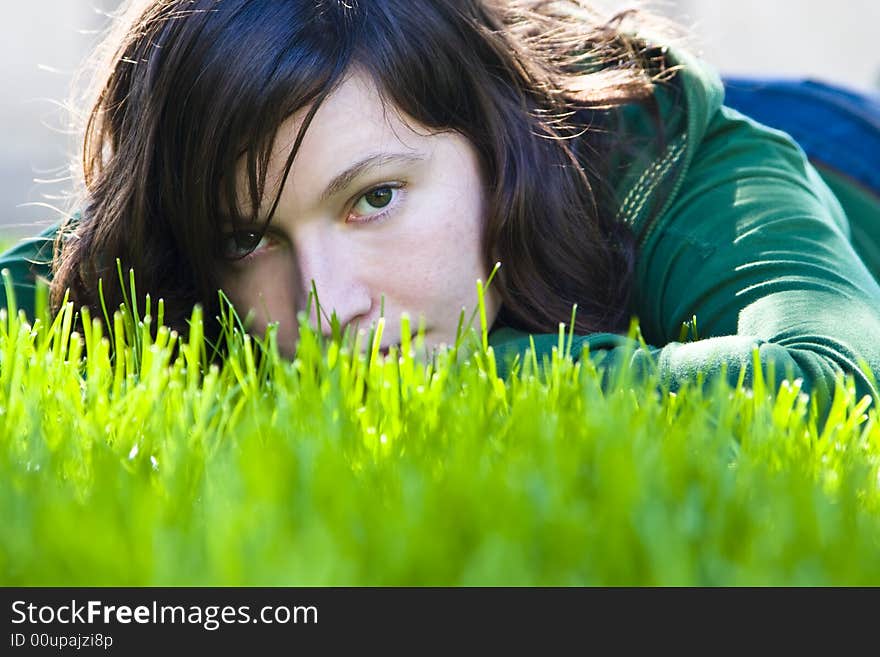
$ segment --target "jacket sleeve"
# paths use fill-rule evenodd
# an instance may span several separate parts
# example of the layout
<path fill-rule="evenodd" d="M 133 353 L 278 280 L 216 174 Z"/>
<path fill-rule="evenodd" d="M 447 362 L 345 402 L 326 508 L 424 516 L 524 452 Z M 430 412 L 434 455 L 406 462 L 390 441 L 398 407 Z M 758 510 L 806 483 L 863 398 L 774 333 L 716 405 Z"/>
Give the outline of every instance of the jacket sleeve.
<path fill-rule="evenodd" d="M 51 263 L 53 256 L 54 242 L 58 227 L 53 226 L 38 235 L 22 239 L 13 247 L 0 255 L 0 272 L 4 269 L 9 270 L 16 307 L 23 310 L 30 319 L 34 319 L 36 283 L 38 278 L 49 280 L 51 276 Z M 0 308 L 9 308 L 9 301 L 4 282 L 0 280 Z"/>
<path fill-rule="evenodd" d="M 879 398 L 875 380 L 862 366 L 880 373 L 880 287 L 850 245 L 848 223 L 838 202 L 795 143 L 786 134 L 766 128 L 727 108 L 720 109 L 670 205 L 649 229 L 639 254 L 634 310 L 646 341 L 654 346 L 636 353 L 635 359 L 653 363 L 663 382 L 673 390 L 702 372 L 706 381 L 724 370 L 733 385 L 743 373 L 747 385 L 752 384 L 753 350 L 757 348 L 765 375 L 773 374 L 776 387 L 784 379 L 803 378 L 803 391 L 812 393 L 823 413 L 829 408 L 838 374 L 853 374 L 858 394 Z M 620 367 L 623 345 L 603 349 L 599 339 L 597 356 L 607 364 Z M 696 316 L 700 340 L 679 344 L 681 326 Z"/>

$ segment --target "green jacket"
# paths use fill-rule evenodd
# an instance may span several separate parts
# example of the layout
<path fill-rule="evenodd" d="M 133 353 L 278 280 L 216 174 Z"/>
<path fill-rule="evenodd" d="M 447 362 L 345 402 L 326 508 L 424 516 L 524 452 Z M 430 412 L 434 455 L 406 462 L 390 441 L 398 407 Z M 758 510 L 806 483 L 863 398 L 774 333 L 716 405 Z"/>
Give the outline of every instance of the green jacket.
<path fill-rule="evenodd" d="M 702 373 L 708 382 L 724 370 L 732 384 L 743 374 L 747 385 L 752 381 L 752 352 L 757 346 L 762 366 L 772 366 L 775 384 L 785 378 L 803 378 L 803 390 L 813 393 L 822 408 L 828 408 L 838 373 L 852 373 L 859 393 L 878 397 L 877 383 L 858 366 L 863 363 L 880 373 L 880 200 L 829 171 L 818 172 L 788 135 L 761 125 L 724 106 L 721 80 L 713 70 L 685 53 L 675 53 L 683 69 L 670 84 L 658 86 L 656 93 L 667 135 L 667 150 L 659 156 L 645 156 L 629 165 L 616 186 L 621 201 L 619 216 L 633 227 L 639 246 L 635 286 L 630 313 L 638 318 L 648 348 L 640 348 L 617 334 L 577 336 L 571 353 L 578 356 L 586 345 L 590 356 L 609 375 L 626 361 L 637 369 L 657 369 L 663 382 L 673 390 Z M 19 306 L 33 313 L 33 276 L 50 277 L 52 228 L 0 257 L 0 266 L 11 269 Z M 489 334 L 502 377 L 508 375 L 513 358 L 530 347 L 529 335 L 500 327 Z M 641 110 L 632 106 L 625 114 L 626 129 L 646 136 L 655 128 Z M 682 325 L 696 316 L 700 340 L 679 343 Z M 533 336 L 539 353 L 549 353 L 558 340 L 555 335 Z"/>
<path fill-rule="evenodd" d="M 765 376 L 771 365 L 775 383 L 800 377 L 823 409 L 828 409 L 837 373 L 852 373 L 859 393 L 878 397 L 878 384 L 858 367 L 861 361 L 880 374 L 880 199 L 830 170 L 817 171 L 788 135 L 760 124 L 723 105 L 723 86 L 717 72 L 684 53 L 675 53 L 683 68 L 671 86 L 659 86 L 657 93 L 670 144 L 663 155 L 634 163 L 617 187 L 621 201 L 620 216 L 634 228 L 640 246 L 631 314 L 638 317 L 647 349 L 636 349 L 619 335 L 597 334 L 576 338 L 571 352 L 578 355 L 584 345 L 609 376 L 626 360 L 637 369 L 655 369 L 673 391 L 702 372 L 707 382 L 726 369 L 728 381 L 735 385 L 741 373 L 752 383 L 752 352 L 757 346 Z M 529 336 L 503 327 L 489 336 L 505 375 L 510 357 L 529 347 Z M 682 324 L 696 316 L 700 341 L 679 343 Z M 627 125 L 638 133 L 653 129 L 644 114 L 633 109 Z M 535 336 L 538 353 L 548 353 L 559 342 L 556 335 Z"/>

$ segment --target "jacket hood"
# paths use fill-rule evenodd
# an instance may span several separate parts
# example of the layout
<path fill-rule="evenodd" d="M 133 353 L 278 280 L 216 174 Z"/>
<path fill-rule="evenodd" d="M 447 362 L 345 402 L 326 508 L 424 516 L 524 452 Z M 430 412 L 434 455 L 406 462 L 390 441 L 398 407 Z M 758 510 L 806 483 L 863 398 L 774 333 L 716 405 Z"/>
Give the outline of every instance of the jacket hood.
<path fill-rule="evenodd" d="M 624 173 L 614 186 L 619 200 L 618 218 L 631 226 L 640 244 L 648 239 L 655 218 L 661 216 L 669 206 L 688 171 L 700 144 L 706 135 L 713 118 L 723 105 L 724 89 L 720 76 L 714 68 L 686 51 L 665 47 L 660 50 L 665 56 L 668 66 L 665 72 L 675 74 L 655 83 L 654 97 L 659 111 L 663 135 L 657 135 L 657 123 L 642 106 L 632 105 L 622 109 L 622 122 L 617 128 L 645 141 L 649 145 L 630 165 L 622 167 Z"/>

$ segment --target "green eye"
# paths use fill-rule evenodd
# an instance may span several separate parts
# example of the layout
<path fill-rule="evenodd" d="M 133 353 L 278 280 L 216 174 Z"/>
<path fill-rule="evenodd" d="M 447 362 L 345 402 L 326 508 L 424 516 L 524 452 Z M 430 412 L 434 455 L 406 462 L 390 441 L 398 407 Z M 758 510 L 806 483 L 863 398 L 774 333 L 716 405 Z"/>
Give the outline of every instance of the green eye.
<path fill-rule="evenodd" d="M 365 194 L 363 198 L 368 204 L 377 209 L 385 208 L 391 201 L 393 197 L 393 190 L 389 187 L 380 187 Z"/>
<path fill-rule="evenodd" d="M 351 223 L 372 223 L 383 219 L 400 205 L 398 197 L 402 194 L 402 185 L 393 185 L 387 184 L 375 188 L 360 196 L 352 211 L 352 215 L 350 219 Z"/>

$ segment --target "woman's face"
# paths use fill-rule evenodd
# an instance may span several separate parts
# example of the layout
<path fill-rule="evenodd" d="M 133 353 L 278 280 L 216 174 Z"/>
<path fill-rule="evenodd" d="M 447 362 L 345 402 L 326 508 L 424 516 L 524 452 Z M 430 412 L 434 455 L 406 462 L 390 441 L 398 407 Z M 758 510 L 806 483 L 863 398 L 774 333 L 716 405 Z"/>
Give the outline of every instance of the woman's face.
<path fill-rule="evenodd" d="M 322 308 L 328 317 L 334 309 L 344 329 L 348 324 L 368 330 L 381 315 L 383 294 L 386 323 L 381 344 L 383 348 L 401 342 L 399 315 L 409 313 L 413 335 L 421 319 L 424 323 L 426 348 L 453 343 L 462 307 L 469 317 L 477 303 L 476 280 L 488 277 L 481 255 L 481 229 L 484 216 L 484 193 L 475 150 L 459 133 L 428 134 L 428 130 L 409 119 L 405 122 L 390 105 L 386 111 L 369 76 L 355 71 L 321 105 L 310 124 L 280 196 L 279 203 L 265 236 L 248 256 L 223 267 L 221 283 L 241 316 L 254 312 L 252 330 L 260 334 L 270 322 L 278 322 L 279 346 L 284 354 L 293 355 L 297 340 L 296 316 L 314 281 Z M 281 125 L 270 162 L 262 217 L 266 215 L 306 110 L 301 111 Z M 237 239 L 225 239 L 230 256 L 246 251 L 255 243 L 254 235 L 239 231 Z M 500 303 L 491 289 L 485 301 L 490 326 Z M 249 198 L 243 165 L 239 177 L 239 198 Z M 329 322 L 322 318 L 322 331 L 329 334 Z M 314 306 L 310 322 L 318 326 Z"/>

